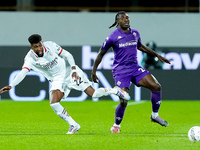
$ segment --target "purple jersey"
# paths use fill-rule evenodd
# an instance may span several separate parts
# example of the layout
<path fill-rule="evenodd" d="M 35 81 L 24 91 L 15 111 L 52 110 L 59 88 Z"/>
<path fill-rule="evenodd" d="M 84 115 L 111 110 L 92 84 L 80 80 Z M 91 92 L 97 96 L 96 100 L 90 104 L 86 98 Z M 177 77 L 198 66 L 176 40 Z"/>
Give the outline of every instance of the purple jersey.
<path fill-rule="evenodd" d="M 130 29 L 129 33 L 126 33 L 122 31 L 118 28 L 109 35 L 106 39 L 101 48 L 106 51 L 111 47 L 113 48 L 114 52 L 113 72 L 113 75 L 117 74 L 118 71 L 121 74 L 129 72 L 129 70 L 133 70 L 137 65 L 138 67 L 137 58 L 137 46 L 139 46 L 143 43 L 141 43 L 140 35 L 138 31 L 134 29 Z"/>

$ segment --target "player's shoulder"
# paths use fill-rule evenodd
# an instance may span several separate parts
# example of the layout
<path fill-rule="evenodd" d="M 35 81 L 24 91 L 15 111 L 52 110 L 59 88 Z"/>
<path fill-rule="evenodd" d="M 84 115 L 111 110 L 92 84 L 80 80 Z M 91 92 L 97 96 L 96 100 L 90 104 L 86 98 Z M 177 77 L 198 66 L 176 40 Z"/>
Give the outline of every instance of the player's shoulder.
<path fill-rule="evenodd" d="M 106 38 L 107 42 L 108 40 L 111 41 L 115 41 L 116 37 L 120 34 L 118 30 L 118 29 L 115 30 L 110 33 L 111 34 L 107 36 L 109 37 Z"/>
<path fill-rule="evenodd" d="M 131 33 L 135 33 L 139 35 L 140 35 L 139 30 L 131 28 L 130 27 Z"/>
<path fill-rule="evenodd" d="M 53 41 L 45 41 L 44 43 L 43 41 L 43 46 L 48 48 L 52 48 L 53 46 L 53 48 L 58 47 L 60 47 L 58 44 Z"/>
<path fill-rule="evenodd" d="M 59 56 L 62 51 L 63 50 L 61 46 L 60 46 L 56 43 L 52 41 L 45 41 L 47 42 L 43 42 L 43 45 L 47 52 L 48 51 L 53 52 L 59 54 Z"/>
<path fill-rule="evenodd" d="M 50 47 L 56 45 L 56 43 L 52 41 L 47 41 L 43 42 L 43 45 L 46 47 Z"/>
<path fill-rule="evenodd" d="M 110 37 L 114 37 L 119 34 L 120 34 L 118 27 L 116 30 L 115 28 L 115 30 L 111 32 Z"/>
<path fill-rule="evenodd" d="M 30 49 L 28 53 L 26 55 L 24 59 L 26 60 L 24 61 L 31 61 L 29 62 L 34 61 L 35 61 L 38 56 L 36 55 L 32 49 Z"/>

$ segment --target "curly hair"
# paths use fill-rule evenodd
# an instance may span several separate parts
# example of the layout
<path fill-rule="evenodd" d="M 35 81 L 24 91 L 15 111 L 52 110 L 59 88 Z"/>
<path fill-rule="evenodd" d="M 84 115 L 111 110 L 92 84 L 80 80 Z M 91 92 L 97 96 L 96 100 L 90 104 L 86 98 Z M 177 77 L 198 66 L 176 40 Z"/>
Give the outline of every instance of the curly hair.
<path fill-rule="evenodd" d="M 38 34 L 35 34 L 31 35 L 28 39 L 28 40 L 30 43 L 31 44 L 35 44 L 41 41 L 42 41 L 42 37 Z"/>

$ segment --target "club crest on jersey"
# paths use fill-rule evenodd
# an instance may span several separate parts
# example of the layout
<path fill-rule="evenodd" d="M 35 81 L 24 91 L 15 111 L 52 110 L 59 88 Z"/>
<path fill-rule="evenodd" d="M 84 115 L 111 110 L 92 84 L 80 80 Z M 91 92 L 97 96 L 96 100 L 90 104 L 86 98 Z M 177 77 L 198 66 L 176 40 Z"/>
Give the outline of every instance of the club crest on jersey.
<path fill-rule="evenodd" d="M 118 80 L 117 85 L 120 86 L 121 84 L 120 80 L 119 82 Z"/>
<path fill-rule="evenodd" d="M 137 34 L 134 32 L 133 31 L 133 35 L 136 37 Z"/>
<path fill-rule="evenodd" d="M 61 49 L 61 47 L 56 44 L 57 51 L 60 51 Z"/>

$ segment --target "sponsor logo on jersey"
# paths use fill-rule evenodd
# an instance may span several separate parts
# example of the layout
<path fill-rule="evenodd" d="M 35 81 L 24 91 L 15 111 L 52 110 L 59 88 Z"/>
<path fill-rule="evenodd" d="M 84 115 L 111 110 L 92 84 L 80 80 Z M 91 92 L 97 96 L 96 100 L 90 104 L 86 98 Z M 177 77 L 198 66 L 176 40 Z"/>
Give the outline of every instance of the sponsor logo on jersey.
<path fill-rule="evenodd" d="M 131 42 L 121 43 L 119 44 L 119 48 L 128 46 L 137 45 L 137 42 L 133 41 L 129 41 Z"/>
<path fill-rule="evenodd" d="M 46 64 L 42 65 L 38 63 L 35 64 L 38 65 L 43 68 L 47 69 L 51 69 L 56 65 L 58 64 L 57 58 L 58 59 L 56 56 L 55 59 L 54 59 L 50 62 Z"/>

